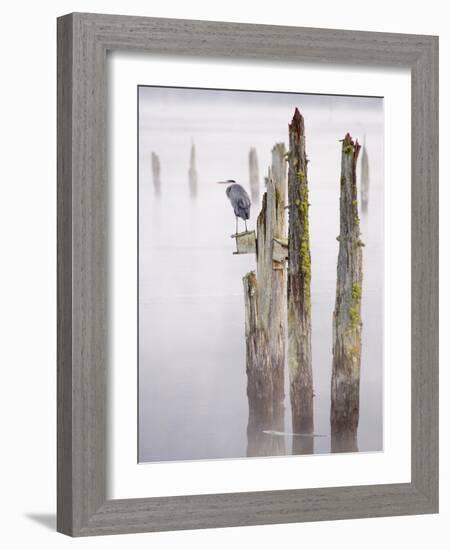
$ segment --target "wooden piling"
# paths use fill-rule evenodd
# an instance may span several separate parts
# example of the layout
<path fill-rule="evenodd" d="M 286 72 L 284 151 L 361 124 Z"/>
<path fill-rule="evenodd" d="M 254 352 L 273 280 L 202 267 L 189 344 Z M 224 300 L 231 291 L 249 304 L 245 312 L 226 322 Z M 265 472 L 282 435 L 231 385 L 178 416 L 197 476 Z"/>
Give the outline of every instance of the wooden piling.
<path fill-rule="evenodd" d="M 331 452 L 357 451 L 357 433 L 359 417 L 359 399 L 361 352 L 361 305 L 363 272 L 362 267 L 362 242 L 361 242 L 356 179 L 356 164 L 360 148 L 358 141 L 354 142 L 348 133 L 342 143 L 340 191 L 340 222 L 339 249 L 337 267 L 336 301 L 333 316 L 333 352 L 331 394 Z"/>
<path fill-rule="evenodd" d="M 155 193 L 155 194 L 159 196 L 161 191 L 160 176 L 160 161 L 158 155 L 154 152 L 151 153 L 152 169 L 152 173 L 153 185 Z"/>
<path fill-rule="evenodd" d="M 252 202 L 257 203 L 259 199 L 259 171 L 257 154 L 256 150 L 253 146 L 249 152 L 249 174 L 250 186 Z"/>
<path fill-rule="evenodd" d="M 195 145 L 193 142 L 191 146 L 190 157 L 189 171 L 188 173 L 190 194 L 191 198 L 195 198 L 197 195 L 198 179 L 196 165 L 196 152 Z"/>
<path fill-rule="evenodd" d="M 247 231 L 233 235 L 233 237 L 236 241 L 236 251 L 234 254 L 256 254 L 256 233 L 253 229 L 249 231 Z"/>
<path fill-rule="evenodd" d="M 284 382 L 286 315 L 285 296 L 286 262 L 284 257 L 279 260 L 273 260 L 275 239 L 285 239 L 285 202 L 286 172 L 284 160 L 285 149 L 283 144 L 277 144 L 272 151 L 272 168 L 268 171 L 267 190 L 263 197 L 262 207 L 257 220 L 257 236 L 256 243 L 257 271 L 248 273 L 244 278 L 248 385 L 247 390 L 249 405 L 248 444 L 248 456 L 284 454 L 284 438 L 263 433 L 263 431 L 284 431 Z"/>
<path fill-rule="evenodd" d="M 247 393 L 249 408 L 249 415 L 247 429 L 248 444 L 247 449 L 247 456 L 271 455 L 271 439 L 265 437 L 264 430 L 272 430 L 273 412 L 273 386 L 268 349 L 267 335 L 260 322 L 257 278 L 253 270 L 243 278 L 244 288 L 245 313 L 246 357 Z"/>
<path fill-rule="evenodd" d="M 305 148 L 305 133 L 303 117 L 297 109 L 289 126 L 288 181 L 289 227 L 288 308 L 288 360 L 290 380 L 290 392 L 293 428 L 293 432 L 309 434 L 314 431 L 313 412 L 313 386 L 311 344 L 311 263 L 309 233 L 309 210 L 307 164 Z M 298 438 L 299 447 L 296 452 L 303 453 L 313 453 L 314 438 Z"/>

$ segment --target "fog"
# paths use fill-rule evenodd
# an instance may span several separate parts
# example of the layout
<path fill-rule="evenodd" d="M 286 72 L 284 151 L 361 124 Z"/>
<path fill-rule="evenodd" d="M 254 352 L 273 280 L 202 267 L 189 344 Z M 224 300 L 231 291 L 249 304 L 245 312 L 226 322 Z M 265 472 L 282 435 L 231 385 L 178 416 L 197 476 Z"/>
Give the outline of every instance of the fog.
<path fill-rule="evenodd" d="M 223 186 L 215 184 L 220 179 L 234 179 L 249 191 L 249 150 L 256 148 L 259 165 L 261 200 L 272 148 L 276 142 L 288 142 L 288 126 L 296 105 L 304 115 L 310 196 L 310 225 L 312 276 L 312 345 L 315 398 L 315 432 L 328 436 L 315 439 L 315 453 L 330 452 L 329 422 L 332 355 L 332 316 L 335 298 L 339 224 L 340 139 L 348 132 L 361 143 L 365 142 L 370 171 L 370 183 L 367 211 L 360 214 L 363 248 L 362 347 L 360 410 L 358 445 L 360 451 L 382 451 L 383 309 L 383 100 L 372 98 L 139 87 L 139 462 L 174 460 L 236 458 L 246 456 L 248 408 L 246 392 L 243 275 L 256 267 L 254 255 L 233 255 L 235 218 Z M 156 193 L 152 178 L 152 151 L 158 155 L 160 163 L 160 192 Z M 192 144 L 195 148 L 196 193 L 192 193 Z M 253 203 L 249 228 L 254 228 L 261 204 Z M 285 430 L 291 433 L 289 394 L 287 390 Z"/>

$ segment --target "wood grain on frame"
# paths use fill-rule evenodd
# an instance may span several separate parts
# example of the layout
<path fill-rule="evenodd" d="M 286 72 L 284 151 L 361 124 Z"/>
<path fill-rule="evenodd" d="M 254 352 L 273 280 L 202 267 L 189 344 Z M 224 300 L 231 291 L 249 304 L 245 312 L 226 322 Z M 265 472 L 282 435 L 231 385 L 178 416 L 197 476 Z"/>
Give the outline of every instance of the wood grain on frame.
<path fill-rule="evenodd" d="M 429 513 L 438 511 L 438 37 L 427 36 L 320 29 L 75 13 L 58 18 L 58 482 L 57 531 L 75 536 L 218 527 Z M 185 56 L 243 59 L 407 67 L 411 69 L 412 93 L 412 384 L 412 483 L 381 485 L 118 500 L 106 499 L 107 458 L 106 454 L 108 335 L 108 191 L 106 152 L 106 52 L 113 49 Z"/>

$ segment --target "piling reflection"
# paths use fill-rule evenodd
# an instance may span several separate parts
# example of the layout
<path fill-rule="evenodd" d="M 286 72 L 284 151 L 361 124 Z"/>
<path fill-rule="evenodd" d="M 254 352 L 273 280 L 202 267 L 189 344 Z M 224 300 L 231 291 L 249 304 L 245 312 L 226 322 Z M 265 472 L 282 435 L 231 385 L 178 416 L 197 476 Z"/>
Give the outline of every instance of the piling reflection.
<path fill-rule="evenodd" d="M 314 454 L 314 437 L 309 435 L 305 436 L 294 434 L 292 436 L 292 455 L 299 455 Z"/>
<path fill-rule="evenodd" d="M 358 445 L 357 432 L 343 431 L 339 433 L 332 433 L 331 440 L 331 453 L 358 452 Z"/>
<path fill-rule="evenodd" d="M 247 429 L 247 457 L 264 456 L 278 456 L 286 454 L 286 447 L 284 433 L 284 414 L 278 417 L 273 414 L 273 410 L 267 409 L 265 403 L 254 403 L 249 408 L 249 417 Z"/>

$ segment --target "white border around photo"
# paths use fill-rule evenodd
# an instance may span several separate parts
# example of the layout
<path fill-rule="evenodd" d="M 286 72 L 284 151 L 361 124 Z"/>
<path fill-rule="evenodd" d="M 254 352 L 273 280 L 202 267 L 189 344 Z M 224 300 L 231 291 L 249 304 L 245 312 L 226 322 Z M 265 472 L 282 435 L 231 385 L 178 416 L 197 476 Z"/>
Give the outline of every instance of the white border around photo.
<path fill-rule="evenodd" d="M 108 498 L 130 498 L 374 484 L 410 482 L 411 477 L 411 351 L 410 310 L 411 282 L 410 278 L 411 250 L 404 242 L 410 242 L 411 160 L 410 142 L 411 126 L 410 73 L 402 69 L 372 69 L 315 65 L 274 65 L 269 63 L 179 60 L 139 54 L 116 52 L 108 56 L 109 121 L 108 166 L 111 190 L 111 335 L 108 412 Z M 137 160 L 137 88 L 138 84 L 228 89 L 267 90 L 270 82 L 277 82 L 275 91 L 353 95 L 384 96 L 385 136 L 385 239 L 384 347 L 383 452 L 282 457 L 137 464 Z"/>

